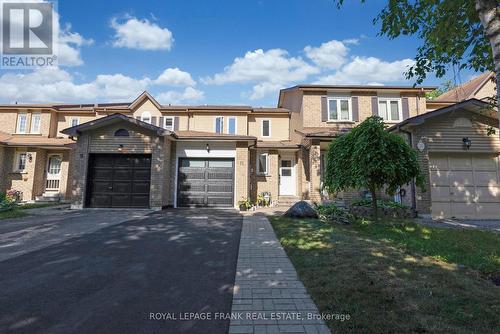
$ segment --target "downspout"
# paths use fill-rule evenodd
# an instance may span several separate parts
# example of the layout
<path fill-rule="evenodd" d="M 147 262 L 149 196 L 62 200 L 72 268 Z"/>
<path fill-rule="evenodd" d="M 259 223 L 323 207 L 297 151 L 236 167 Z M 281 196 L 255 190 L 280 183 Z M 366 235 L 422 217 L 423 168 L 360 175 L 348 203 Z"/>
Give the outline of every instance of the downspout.
<path fill-rule="evenodd" d="M 415 180 L 414 178 L 411 182 L 412 203 L 412 206 L 411 206 L 414 211 L 416 211 L 416 187 Z M 407 135 L 409 140 L 410 147 L 414 148 L 413 147 L 413 134 L 410 132 L 402 129 L 398 126 L 397 130 Z"/>

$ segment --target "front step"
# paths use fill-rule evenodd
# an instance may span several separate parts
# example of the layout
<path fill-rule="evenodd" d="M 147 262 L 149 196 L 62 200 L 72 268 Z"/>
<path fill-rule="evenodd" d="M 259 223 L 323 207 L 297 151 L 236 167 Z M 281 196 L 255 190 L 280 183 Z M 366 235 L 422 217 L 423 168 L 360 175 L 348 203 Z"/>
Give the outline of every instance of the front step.
<path fill-rule="evenodd" d="M 60 202 L 62 197 L 60 193 L 50 192 L 45 192 L 40 196 L 36 196 L 35 198 L 35 202 L 39 203 L 52 202 Z"/>
<path fill-rule="evenodd" d="M 293 205 L 301 200 L 299 197 L 295 196 L 279 196 L 278 199 L 278 206 L 285 206 L 289 207 Z"/>

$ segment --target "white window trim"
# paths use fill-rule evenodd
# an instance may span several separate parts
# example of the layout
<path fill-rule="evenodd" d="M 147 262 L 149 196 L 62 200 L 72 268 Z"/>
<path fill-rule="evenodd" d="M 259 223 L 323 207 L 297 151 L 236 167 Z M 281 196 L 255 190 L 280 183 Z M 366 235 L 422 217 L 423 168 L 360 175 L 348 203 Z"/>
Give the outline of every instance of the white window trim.
<path fill-rule="evenodd" d="M 15 154 L 15 156 L 13 168 L 13 172 L 18 173 L 25 173 L 28 161 L 28 155 L 27 151 L 16 151 Z M 18 167 L 19 165 L 19 161 L 21 154 L 25 154 L 26 155 L 25 162 L 25 169 L 21 170 Z"/>
<path fill-rule="evenodd" d="M 238 130 L 237 132 L 237 117 L 234 117 L 232 116 L 227 118 L 227 134 L 230 134 L 229 129 L 229 124 L 231 119 L 234 119 L 235 123 L 235 133 L 233 134 L 237 134 Z"/>
<path fill-rule="evenodd" d="M 268 175 L 269 169 L 269 154 L 267 153 L 257 153 L 256 170 L 257 175 Z M 259 170 L 259 165 L 260 157 L 261 155 L 265 155 L 266 159 L 266 171 L 263 171 L 265 172 Z"/>
<path fill-rule="evenodd" d="M 163 121 L 163 128 L 168 130 L 170 131 L 174 131 L 175 127 L 175 116 L 164 116 Z M 170 129 L 167 128 L 166 123 L 167 119 L 171 119 L 172 121 L 172 128 Z"/>
<path fill-rule="evenodd" d="M 140 119 L 141 121 L 146 123 L 151 124 L 152 120 L 152 116 L 150 112 L 148 111 L 144 111 L 141 115 Z M 149 121 L 145 121 L 145 119 L 146 119 L 149 118 Z"/>
<path fill-rule="evenodd" d="M 46 167 L 47 175 L 49 174 L 50 166 L 50 158 L 53 157 L 57 156 L 61 158 L 61 165 L 59 169 L 59 173 L 57 174 L 50 174 L 53 175 L 58 175 L 60 176 L 62 172 L 62 155 L 60 154 L 48 154 L 47 159 Z"/>
<path fill-rule="evenodd" d="M 389 117 L 390 115 L 390 107 L 389 109 L 390 103 L 387 103 L 391 101 L 396 101 L 398 102 L 398 106 L 399 120 L 384 120 L 385 123 L 399 123 L 403 120 L 402 103 L 402 99 L 399 97 L 378 97 L 377 104 L 377 110 L 379 111 L 379 115 L 381 118 L 380 113 L 379 106 L 380 102 L 386 102 L 387 106 L 387 112 Z"/>
<path fill-rule="evenodd" d="M 31 116 L 30 133 L 35 134 L 40 134 L 41 132 L 41 123 L 42 119 L 41 114 L 40 112 L 35 112 L 37 113 L 32 113 Z M 38 129 L 34 129 L 34 124 L 35 124 L 33 120 L 35 115 L 38 115 L 39 117 Z"/>
<path fill-rule="evenodd" d="M 214 133 L 218 133 L 217 130 L 217 119 L 220 118 L 222 119 L 221 134 L 224 133 L 224 116 L 215 116 L 214 119 Z"/>
<path fill-rule="evenodd" d="M 353 122 L 352 105 L 352 100 L 350 96 L 333 96 L 327 98 L 327 117 L 328 121 L 327 122 L 339 123 L 346 122 Z M 347 100 L 348 102 L 348 109 L 349 119 L 345 120 L 342 120 L 341 117 L 340 100 Z M 337 113 L 338 119 L 331 119 L 330 116 L 330 110 L 329 106 L 331 101 L 336 101 L 337 105 Z"/>
<path fill-rule="evenodd" d="M 77 125 L 80 125 L 80 121 L 79 117 L 70 117 L 69 122 L 69 126 L 72 127 L 73 127 L 73 120 L 76 119 L 77 121 Z"/>
<path fill-rule="evenodd" d="M 25 134 L 27 133 L 28 121 L 28 114 L 25 112 L 19 112 L 17 116 L 16 133 L 21 134 Z M 20 123 L 21 115 L 24 115 L 26 120 L 25 123 L 25 130 L 21 132 L 20 130 L 20 126 L 21 122 Z"/>
<path fill-rule="evenodd" d="M 261 122 L 261 137 L 264 138 L 270 138 L 272 136 L 271 127 L 271 119 L 262 119 Z M 264 126 L 263 128 L 264 121 L 268 121 L 269 123 L 269 134 L 268 136 L 264 136 L 263 132 Z"/>

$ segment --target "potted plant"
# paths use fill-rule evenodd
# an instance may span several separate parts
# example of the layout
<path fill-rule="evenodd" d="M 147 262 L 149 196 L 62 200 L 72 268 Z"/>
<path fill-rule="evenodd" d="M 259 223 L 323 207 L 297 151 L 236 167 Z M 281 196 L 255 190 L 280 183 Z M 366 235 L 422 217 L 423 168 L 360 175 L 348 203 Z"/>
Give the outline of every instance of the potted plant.
<path fill-rule="evenodd" d="M 251 202 L 248 198 L 244 198 L 244 199 L 238 202 L 240 211 L 248 211 L 252 206 Z"/>

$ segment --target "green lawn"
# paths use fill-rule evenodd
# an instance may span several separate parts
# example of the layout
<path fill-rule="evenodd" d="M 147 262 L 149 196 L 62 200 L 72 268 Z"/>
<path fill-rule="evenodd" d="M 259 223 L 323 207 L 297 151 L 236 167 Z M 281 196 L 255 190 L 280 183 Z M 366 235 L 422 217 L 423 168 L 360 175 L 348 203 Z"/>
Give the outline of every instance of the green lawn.
<path fill-rule="evenodd" d="M 27 215 L 26 213 L 21 210 L 15 209 L 12 210 L 0 212 L 0 220 L 4 219 L 15 218 L 23 217 Z"/>
<path fill-rule="evenodd" d="M 24 217 L 28 215 L 24 210 L 37 208 L 41 208 L 59 205 L 61 205 L 61 203 L 31 203 L 29 204 L 25 204 L 16 206 L 14 209 L 7 211 L 0 212 L 0 220 L 4 219 L 17 218 Z"/>
<path fill-rule="evenodd" d="M 500 287 L 494 285 L 487 277 L 500 274 L 500 236 L 482 231 L 441 229 L 425 227 L 411 223 L 358 223 L 347 226 L 322 222 L 314 219 L 291 219 L 270 217 L 273 227 L 308 290 L 322 313 L 350 314 L 351 320 L 342 322 L 333 320 L 327 323 L 334 332 L 392 333 L 415 332 L 462 333 L 496 333 L 500 327 Z"/>

